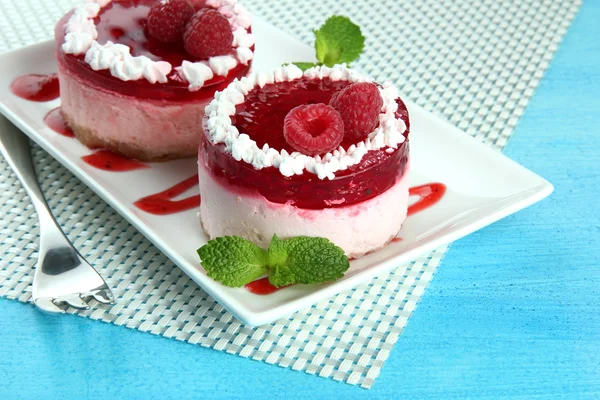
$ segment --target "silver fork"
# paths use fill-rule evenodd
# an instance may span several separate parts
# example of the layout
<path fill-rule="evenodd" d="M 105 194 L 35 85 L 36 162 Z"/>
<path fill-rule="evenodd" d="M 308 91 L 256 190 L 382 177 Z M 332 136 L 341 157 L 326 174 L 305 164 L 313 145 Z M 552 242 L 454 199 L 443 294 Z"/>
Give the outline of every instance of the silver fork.
<path fill-rule="evenodd" d="M 28 138 L 5 118 L 0 116 L 0 151 L 12 169 L 19 179 L 30 198 L 38 215 L 40 227 L 40 242 L 39 257 L 34 274 L 32 296 L 34 304 L 41 310 L 51 313 L 64 313 L 69 306 L 79 309 L 89 309 L 88 301 L 93 298 L 104 304 L 114 303 L 114 296 L 102 278 L 94 269 L 76 250 L 58 225 L 47 204 L 42 191 L 38 183 L 30 152 L 30 147 Z"/>

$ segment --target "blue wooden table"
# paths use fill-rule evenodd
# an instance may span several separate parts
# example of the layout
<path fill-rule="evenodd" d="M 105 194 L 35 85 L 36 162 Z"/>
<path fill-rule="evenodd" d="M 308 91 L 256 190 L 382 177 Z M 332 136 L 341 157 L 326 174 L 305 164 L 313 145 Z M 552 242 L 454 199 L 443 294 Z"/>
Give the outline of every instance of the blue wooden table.
<path fill-rule="evenodd" d="M 176 398 L 180 399 L 253 398 L 261 399 L 352 398 L 600 398 L 600 172 L 600 1 L 585 3 L 565 38 L 504 153 L 554 183 L 556 190 L 550 198 L 454 244 L 371 391 L 131 330 L 72 316 L 58 317 L 42 315 L 31 306 L 0 298 L 0 399 L 123 398 Z"/>

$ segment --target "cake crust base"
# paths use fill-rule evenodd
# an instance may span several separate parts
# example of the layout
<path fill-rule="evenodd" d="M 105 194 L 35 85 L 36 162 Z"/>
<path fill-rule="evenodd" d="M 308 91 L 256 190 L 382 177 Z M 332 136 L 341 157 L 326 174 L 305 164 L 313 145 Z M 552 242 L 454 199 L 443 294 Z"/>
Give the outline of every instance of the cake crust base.
<path fill-rule="evenodd" d="M 147 162 L 163 162 L 177 159 L 195 157 L 197 154 L 197 149 L 193 146 L 185 151 L 177 153 L 166 153 L 159 150 L 152 150 L 140 146 L 136 146 L 134 143 L 107 139 L 102 137 L 92 130 L 77 124 L 63 111 L 61 111 L 64 120 L 79 141 L 91 149 L 97 149 L 101 148 L 106 149 L 129 158 Z"/>

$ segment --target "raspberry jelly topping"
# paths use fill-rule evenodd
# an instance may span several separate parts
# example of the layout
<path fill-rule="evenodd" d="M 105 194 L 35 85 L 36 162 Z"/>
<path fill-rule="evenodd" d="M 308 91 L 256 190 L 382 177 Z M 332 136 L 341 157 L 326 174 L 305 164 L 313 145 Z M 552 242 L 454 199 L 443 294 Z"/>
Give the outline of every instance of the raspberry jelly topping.
<path fill-rule="evenodd" d="M 404 136 L 408 139 L 396 149 L 386 149 L 372 150 L 366 153 L 361 162 L 337 173 L 333 180 L 321 180 L 315 175 L 308 172 L 290 177 L 284 177 L 276 168 L 270 167 L 258 170 L 244 161 L 236 161 L 225 149 L 223 144 L 212 145 L 206 137 L 206 128 L 201 142 L 200 156 L 205 166 L 212 172 L 214 177 L 235 190 L 257 193 L 274 203 L 291 204 L 304 209 L 318 209 L 342 207 L 362 202 L 382 193 L 394 185 L 403 174 L 407 166 L 409 153 L 409 144 L 408 140 L 409 126 L 408 112 L 403 102 L 397 99 L 399 107 L 396 116 L 404 121 L 407 127 Z M 283 133 L 284 120 L 289 111 L 302 104 L 323 103 L 327 104 L 334 93 L 350 84 L 346 81 L 317 80 L 304 77 L 294 81 L 269 84 L 261 88 L 256 88 L 249 92 L 244 103 L 236 107 L 236 113 L 232 118 L 232 122 L 240 132 L 246 133 L 261 147 L 266 143 L 272 148 L 294 152 L 285 139 Z M 341 145 L 346 148 L 353 144 L 345 138 Z"/>
<path fill-rule="evenodd" d="M 98 34 L 97 42 L 102 45 L 109 41 L 129 46 L 131 56 L 145 56 L 154 61 L 165 61 L 170 63 L 173 69 L 168 78 L 168 82 L 163 84 L 153 84 L 144 79 L 132 81 L 124 81 L 112 76 L 108 70 L 94 71 L 84 60 L 84 55 L 65 54 L 60 46 L 64 43 L 65 24 L 71 15 L 69 12 L 56 26 L 55 37 L 58 44 L 59 61 L 63 61 L 70 71 L 82 77 L 93 84 L 127 95 L 143 98 L 162 100 L 179 101 L 205 99 L 211 98 L 215 91 L 223 90 L 231 80 L 245 76 L 250 69 L 250 65 L 239 64 L 229 72 L 228 76 L 221 76 L 215 75 L 212 80 L 206 81 L 201 90 L 192 92 L 188 89 L 189 83 L 180 78 L 174 68 L 180 66 L 184 60 L 192 62 L 199 61 L 185 51 L 182 43 L 162 43 L 147 34 L 147 17 L 151 6 L 158 0 L 114 0 L 103 8 L 94 20 Z"/>

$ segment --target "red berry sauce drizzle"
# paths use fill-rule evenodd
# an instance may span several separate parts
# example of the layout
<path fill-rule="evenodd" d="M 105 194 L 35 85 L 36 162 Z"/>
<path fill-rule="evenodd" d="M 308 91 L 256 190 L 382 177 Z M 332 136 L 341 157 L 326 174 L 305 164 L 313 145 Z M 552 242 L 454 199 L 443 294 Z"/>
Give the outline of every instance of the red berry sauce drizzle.
<path fill-rule="evenodd" d="M 199 194 L 180 200 L 172 200 L 198 184 L 198 175 L 194 175 L 164 191 L 143 198 L 133 203 L 136 207 L 151 214 L 162 215 L 172 214 L 199 207 L 201 199 Z"/>
<path fill-rule="evenodd" d="M 198 195 L 176 201 L 171 200 L 175 197 L 181 194 L 190 188 L 198 184 L 198 177 L 196 175 L 162 192 L 141 199 L 136 202 L 135 206 L 151 214 L 163 215 L 175 213 L 198 207 L 200 203 L 200 196 Z M 82 160 L 89 165 L 102 170 L 116 172 L 122 172 L 140 169 L 149 168 L 150 166 L 142 162 L 125 157 L 106 150 L 101 149 L 82 157 Z M 68 137 L 74 138 L 75 136 L 63 117 L 59 107 L 48 112 L 44 118 L 45 124 L 51 129 L 61 135 Z"/>
<path fill-rule="evenodd" d="M 46 114 L 44 118 L 44 122 L 49 128 L 63 136 L 70 137 L 75 137 L 73 132 L 64 119 L 62 115 L 60 107 L 57 107 Z"/>
<path fill-rule="evenodd" d="M 419 196 L 419 200 L 410 206 L 408 208 L 408 216 L 409 216 L 424 210 L 432 206 L 441 200 L 446 191 L 446 186 L 441 183 L 430 183 L 414 187 L 409 189 L 409 195 L 414 196 Z"/>
<path fill-rule="evenodd" d="M 143 163 L 112 152 L 108 150 L 99 150 L 91 154 L 82 157 L 82 160 L 89 165 L 101 170 L 117 172 L 122 172 L 140 169 L 149 168 L 149 165 Z"/>
<path fill-rule="evenodd" d="M 37 74 L 28 74 L 16 78 L 10 85 L 10 89 L 13 94 L 27 100 L 38 102 L 44 102 L 53 100 L 59 98 L 59 81 L 56 74 L 43 75 Z"/>
<path fill-rule="evenodd" d="M 163 215 L 175 213 L 198 207 L 200 203 L 200 196 L 198 195 L 176 201 L 171 200 L 199 183 L 196 175 L 162 192 L 141 199 L 134 203 L 135 206 L 151 214 Z M 147 164 L 101 149 L 89 155 L 82 157 L 82 160 L 89 165 L 102 170 L 116 172 L 122 172 L 135 170 L 139 169 L 150 168 Z M 70 137 L 74 137 L 73 133 L 64 120 L 60 111 L 60 107 L 52 110 L 45 116 L 44 120 L 48 127 L 62 135 Z"/>
<path fill-rule="evenodd" d="M 245 285 L 245 288 L 249 291 L 254 294 L 261 295 L 267 295 L 273 293 L 277 291 L 285 288 L 290 286 L 275 287 L 269 282 L 268 277 L 265 277 L 252 282 Z"/>

